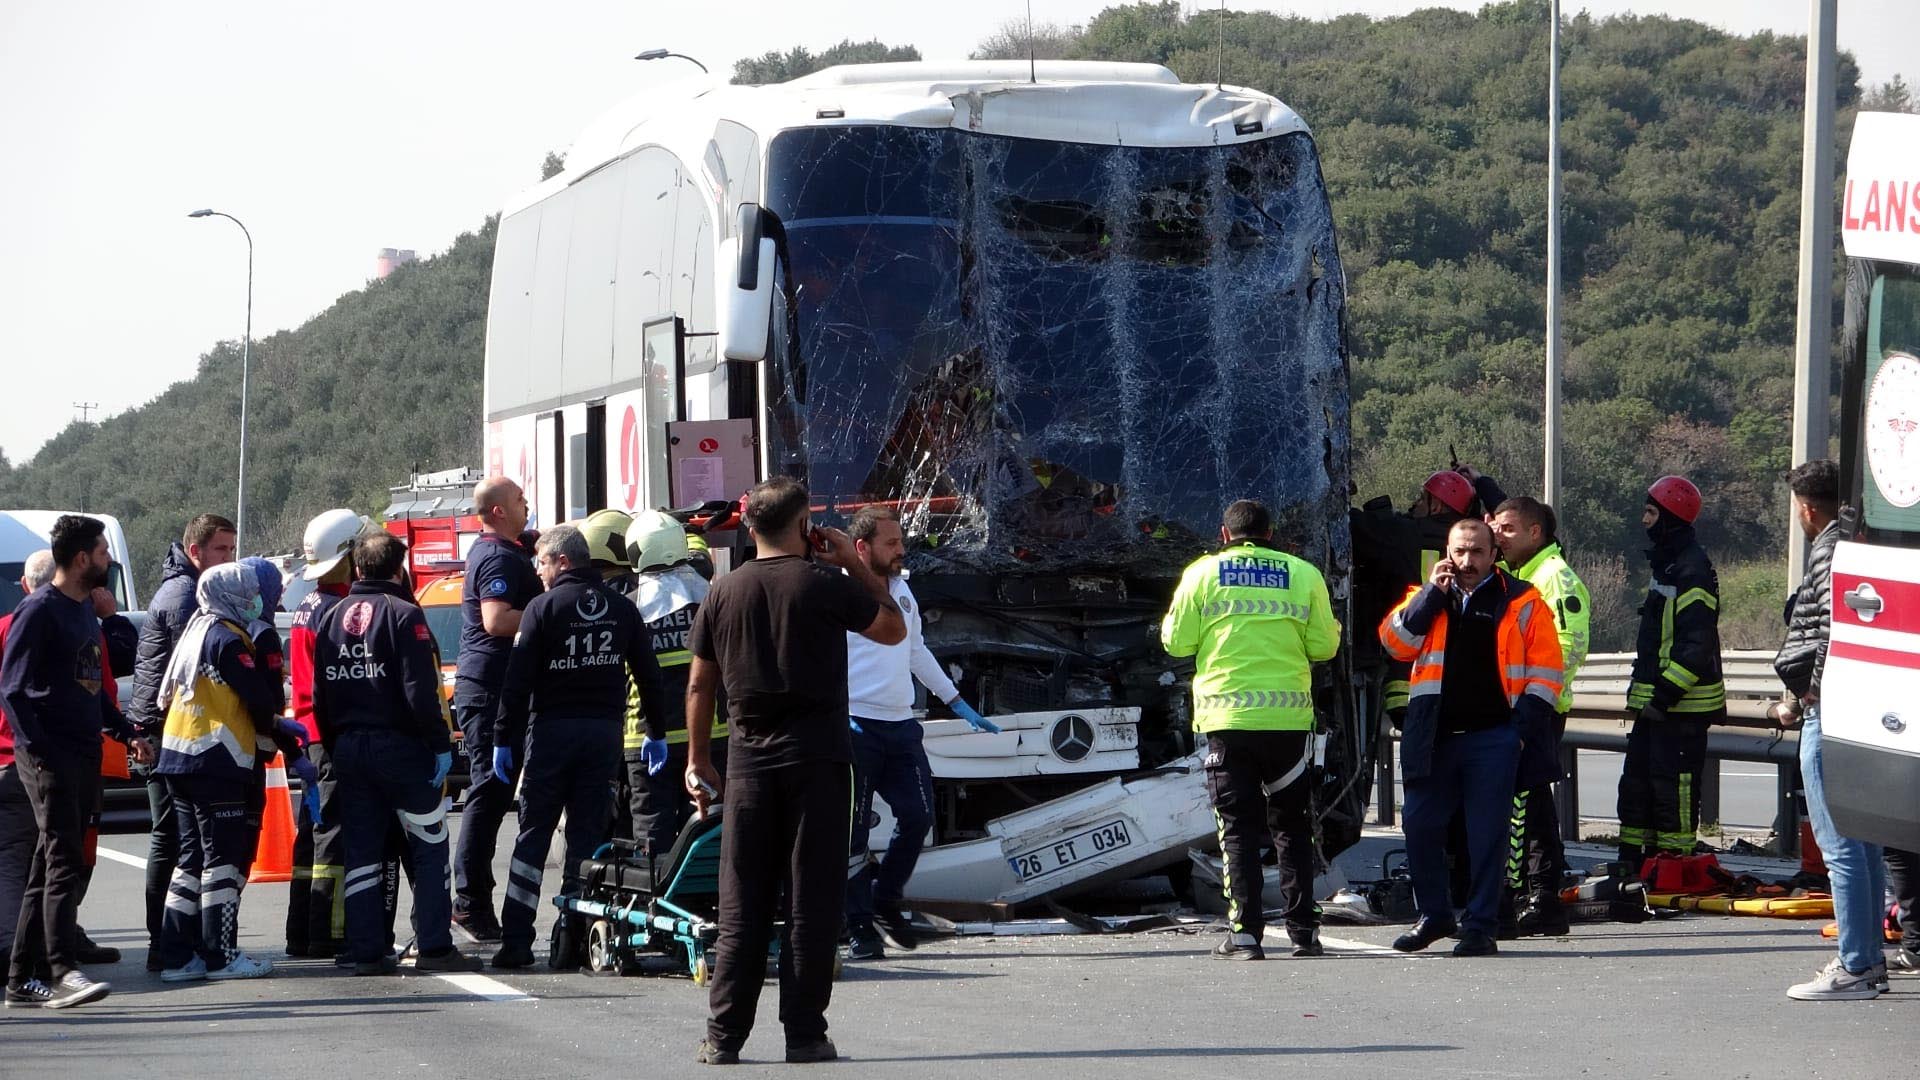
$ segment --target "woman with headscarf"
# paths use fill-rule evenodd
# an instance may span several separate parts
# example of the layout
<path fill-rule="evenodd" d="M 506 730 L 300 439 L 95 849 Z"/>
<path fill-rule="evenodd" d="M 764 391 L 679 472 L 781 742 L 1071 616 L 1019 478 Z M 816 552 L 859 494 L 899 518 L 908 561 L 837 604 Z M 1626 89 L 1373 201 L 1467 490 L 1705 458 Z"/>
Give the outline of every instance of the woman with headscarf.
<path fill-rule="evenodd" d="M 199 606 L 174 649 L 160 687 L 159 700 L 169 703 L 156 771 L 163 776 L 173 797 L 181 850 L 163 913 L 161 941 L 163 982 L 262 977 L 271 973 L 272 964 L 246 955 L 237 942 L 238 904 L 255 851 L 260 816 L 251 795 L 262 736 L 277 744 L 307 784 L 312 767 L 301 754 L 298 742 L 277 727 L 275 711 L 283 696 L 279 672 L 264 662 L 250 626 L 265 615 L 259 576 L 253 567 L 235 563 L 207 568 L 195 587 Z"/>

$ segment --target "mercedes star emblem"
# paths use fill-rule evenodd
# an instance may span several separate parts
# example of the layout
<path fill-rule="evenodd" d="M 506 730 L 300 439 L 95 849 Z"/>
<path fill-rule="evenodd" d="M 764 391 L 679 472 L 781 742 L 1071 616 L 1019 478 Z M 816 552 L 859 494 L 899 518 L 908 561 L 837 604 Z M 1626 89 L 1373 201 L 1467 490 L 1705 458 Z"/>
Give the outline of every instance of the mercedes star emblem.
<path fill-rule="evenodd" d="M 1052 752 L 1060 759 L 1067 762 L 1079 762 L 1090 755 L 1094 748 L 1095 731 L 1093 725 L 1085 718 L 1077 714 L 1069 714 L 1057 719 L 1050 733 L 1049 741 Z"/>

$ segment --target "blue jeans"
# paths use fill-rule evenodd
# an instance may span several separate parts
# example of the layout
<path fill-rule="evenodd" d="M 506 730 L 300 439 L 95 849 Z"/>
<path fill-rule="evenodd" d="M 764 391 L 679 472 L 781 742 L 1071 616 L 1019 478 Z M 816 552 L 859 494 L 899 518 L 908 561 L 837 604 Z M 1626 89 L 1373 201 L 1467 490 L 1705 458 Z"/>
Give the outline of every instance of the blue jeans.
<path fill-rule="evenodd" d="M 934 794 L 930 764 L 924 749 L 924 732 L 919 720 L 890 721 L 859 719 L 861 730 L 853 735 L 855 790 L 845 914 L 849 927 L 871 926 L 876 904 L 897 908 L 922 852 L 934 817 Z M 888 804 L 896 823 L 884 855 L 875 866 L 869 854 L 869 832 L 874 821 L 873 800 L 876 794 Z"/>
<path fill-rule="evenodd" d="M 1437 737 L 1430 772 L 1426 777 L 1405 780 L 1404 830 L 1416 904 L 1421 915 L 1441 922 L 1453 920 L 1445 846 L 1449 825 L 1456 811 L 1463 811 L 1467 834 L 1466 853 L 1471 872 L 1471 884 L 1461 925 L 1464 929 L 1492 934 L 1497 930 L 1520 740 L 1515 726 L 1510 723 L 1494 729 Z"/>
<path fill-rule="evenodd" d="M 447 805 L 442 788 L 429 784 L 435 767 L 432 753 L 422 739 L 395 731 L 352 728 L 340 734 L 330 748 L 342 814 L 340 839 L 346 868 L 343 880 L 347 946 L 350 958 L 363 963 L 376 960 L 389 950 L 382 880 L 391 826 L 396 817 L 404 830 L 413 866 L 413 924 L 420 953 L 436 955 L 451 947 L 451 901 L 448 870 Z"/>
<path fill-rule="evenodd" d="M 1885 870 L 1881 846 L 1844 837 L 1836 830 L 1825 796 L 1818 706 L 1807 708 L 1800 734 L 1800 766 L 1812 829 L 1828 870 L 1838 932 L 1839 957 L 1848 971 L 1858 974 L 1884 962 Z"/>

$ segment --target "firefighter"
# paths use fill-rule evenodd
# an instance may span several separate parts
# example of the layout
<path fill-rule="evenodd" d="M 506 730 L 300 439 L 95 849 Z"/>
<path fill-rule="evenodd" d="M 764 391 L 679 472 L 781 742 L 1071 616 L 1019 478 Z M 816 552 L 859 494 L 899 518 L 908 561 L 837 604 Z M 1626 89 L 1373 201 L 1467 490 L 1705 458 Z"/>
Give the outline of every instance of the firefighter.
<path fill-rule="evenodd" d="M 666 684 L 665 713 L 660 719 L 666 738 L 657 744 L 649 737 L 636 699 L 630 696 L 625 739 L 626 771 L 630 782 L 632 827 L 635 841 L 657 855 L 668 852 L 692 811 L 681 780 L 685 771 L 687 732 L 685 700 L 691 657 L 687 643 L 693 622 L 709 591 L 710 570 L 703 576 L 704 542 L 696 550 L 686 529 L 668 513 L 646 510 L 635 517 L 627 535 L 628 561 L 639 571 L 633 596 L 649 635 L 651 647 Z M 711 764 L 724 776 L 727 726 L 717 713 L 712 725 Z"/>
<path fill-rule="evenodd" d="M 304 579 L 315 584 L 293 611 L 288 657 L 293 718 L 308 739 L 308 754 L 317 766 L 319 821 L 303 799 L 299 812 L 286 931 L 288 956 L 332 957 L 344 932 L 344 913 L 341 907 L 341 880 L 345 872 L 339 845 L 341 811 L 331 757 L 322 742 L 313 709 L 315 631 L 322 618 L 348 591 L 353 579 L 352 546 L 367 522 L 349 509 L 335 508 L 310 520 L 303 535 Z"/>
<path fill-rule="evenodd" d="M 339 843 L 346 869 L 342 879 L 347 952 L 357 975 L 393 974 L 399 964 L 388 943 L 382 887 L 390 824 L 397 816 L 404 830 L 415 874 L 412 920 L 418 947 L 416 970 L 431 972 L 478 971 L 481 963 L 458 952 L 451 940 L 446 776 L 451 766 L 451 722 L 440 687 L 439 659 L 426 618 L 407 590 L 406 545 L 388 532 L 373 532 L 355 539 L 352 554 L 357 580 L 314 626 L 312 709 L 333 765 L 336 801 L 340 808 Z"/>
<path fill-rule="evenodd" d="M 1403 742 L 1407 851 L 1419 918 L 1392 946 L 1401 952 L 1417 952 L 1457 929 L 1443 851 L 1451 821 L 1464 817 L 1470 888 L 1454 956 L 1494 955 L 1512 787 L 1523 741 L 1534 742 L 1551 729 L 1551 714 L 1563 686 L 1558 634 L 1535 588 L 1493 566 L 1493 531 L 1484 521 L 1465 517 L 1450 530 L 1447 558 L 1435 564 L 1426 585 L 1409 593 L 1377 630 L 1383 645 L 1396 659 L 1411 662 L 1412 686 Z"/>
<path fill-rule="evenodd" d="M 491 961 L 494 968 L 523 968 L 533 964 L 534 924 L 543 871 L 553 832 L 564 810 L 567 820 L 563 891 L 576 881 L 579 867 L 606 840 L 623 718 L 626 713 L 628 672 L 638 689 L 650 739 L 663 740 L 664 688 L 648 635 L 634 604 L 608 587 L 594 568 L 586 539 L 578 528 L 561 524 L 542 536 L 536 549 L 536 569 L 548 590 L 526 606 L 509 660 L 493 744 L 494 778 L 507 785 L 518 763 L 522 774 L 518 835 L 511 859 L 502 920 L 502 946 Z M 524 747 L 524 762 L 516 763 L 513 747 Z"/>
<path fill-rule="evenodd" d="M 1557 518 L 1551 508 L 1528 496 L 1511 498 L 1497 505 L 1492 524 L 1504 569 L 1534 586 L 1554 617 L 1563 659 L 1563 685 L 1554 712 L 1550 740 L 1529 741 L 1523 748 L 1516 780 L 1507 870 L 1509 897 L 1526 901 L 1514 924 L 1519 936 L 1566 934 L 1570 928 L 1558 896 L 1565 860 L 1552 784 L 1564 779 L 1559 751 L 1573 699 L 1572 679 L 1589 650 L 1591 602 L 1587 588 L 1567 562 L 1557 538 Z"/>
<path fill-rule="evenodd" d="M 526 605 L 542 591 L 525 535 L 529 511 L 523 491 L 511 481 L 497 476 L 484 479 L 474 490 L 474 507 L 483 530 L 469 553 L 463 586 L 461 647 L 457 661 L 454 704 L 471 770 L 455 860 L 454 922 L 477 942 L 498 941 L 502 930 L 493 910 L 493 862 L 501 823 L 512 804 L 518 775 L 510 769 L 504 780 L 495 778 L 493 735 L 508 653 Z"/>
<path fill-rule="evenodd" d="M 1708 727 L 1726 716 L 1718 623 L 1718 582 L 1714 566 L 1694 533 L 1703 498 L 1694 483 L 1671 474 L 1652 483 L 1641 519 L 1650 539 L 1651 582 L 1641 613 L 1628 697 L 1632 725 L 1618 791 L 1619 857 L 1637 872 L 1648 857 L 1663 852 L 1690 854 L 1694 848 L 1700 792 L 1698 781 L 1704 763 Z"/>
<path fill-rule="evenodd" d="M 1316 719 L 1312 693 L 1312 663 L 1330 660 L 1338 651 L 1339 631 L 1322 574 L 1308 562 L 1273 548 L 1271 518 L 1265 505 L 1242 499 L 1227 507 L 1219 532 L 1223 550 L 1203 557 L 1185 569 L 1161 628 L 1162 643 L 1171 656 L 1197 656 L 1193 680 L 1194 728 L 1207 739 L 1206 776 L 1222 849 L 1229 932 L 1212 955 L 1229 960 L 1263 960 L 1262 849 L 1271 839 L 1277 850 L 1287 931 L 1297 957 L 1323 955 L 1318 933 L 1321 914 L 1312 894 L 1315 866 L 1311 770 Z M 1269 809 L 1280 834 L 1269 828 Z"/>

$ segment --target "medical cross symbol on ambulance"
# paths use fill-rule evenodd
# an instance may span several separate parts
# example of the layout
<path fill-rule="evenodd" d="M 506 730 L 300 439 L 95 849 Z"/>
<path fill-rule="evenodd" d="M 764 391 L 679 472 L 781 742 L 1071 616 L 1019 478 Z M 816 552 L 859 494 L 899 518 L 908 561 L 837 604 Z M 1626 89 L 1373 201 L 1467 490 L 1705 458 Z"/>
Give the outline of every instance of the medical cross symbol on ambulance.
<path fill-rule="evenodd" d="M 1887 501 L 1895 507 L 1904 508 L 1920 503 L 1920 441 L 1910 438 L 1920 426 L 1920 358 L 1895 352 L 1884 359 L 1867 392 L 1865 427 L 1866 454 L 1873 481 Z"/>

